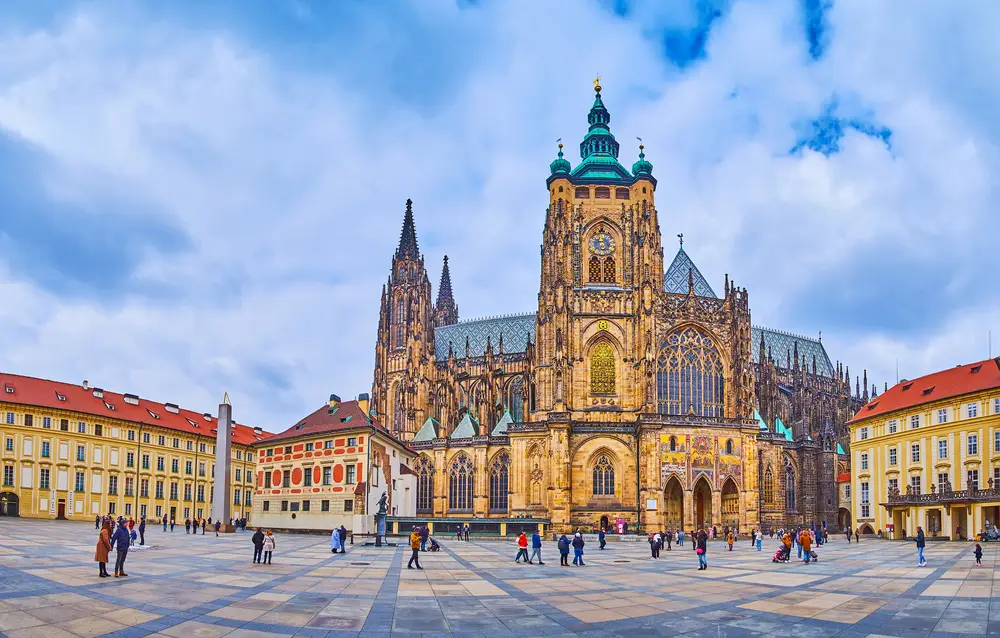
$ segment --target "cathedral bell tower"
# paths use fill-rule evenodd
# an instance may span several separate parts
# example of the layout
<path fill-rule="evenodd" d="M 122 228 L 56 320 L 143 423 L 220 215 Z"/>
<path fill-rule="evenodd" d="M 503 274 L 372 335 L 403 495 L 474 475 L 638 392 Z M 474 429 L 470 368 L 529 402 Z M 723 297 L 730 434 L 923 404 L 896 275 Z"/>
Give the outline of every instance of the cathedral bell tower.
<path fill-rule="evenodd" d="M 663 284 L 663 257 L 658 219 L 654 203 L 655 179 L 640 143 L 639 155 L 630 172 L 618 162 L 619 146 L 609 128 L 610 114 L 603 103 L 599 78 L 595 83 L 595 97 L 588 116 L 589 129 L 580 145 L 581 162 L 574 168 L 564 156 L 561 142 L 547 182 L 550 198 L 543 231 L 537 321 L 537 401 L 532 420 L 545 420 L 550 413 L 572 413 L 572 420 L 635 420 L 637 414 L 655 405 L 650 376 L 654 330 L 654 302 Z"/>
<path fill-rule="evenodd" d="M 411 438 L 426 417 L 424 406 L 428 405 L 434 362 L 434 341 L 435 309 L 431 301 L 431 285 L 418 246 L 411 200 L 407 200 L 402 230 L 397 248 L 393 256 L 390 276 L 382 291 L 372 391 L 372 405 L 380 422 L 386 425 L 392 433 L 404 440 Z M 457 319 L 457 306 L 453 310 Z"/>

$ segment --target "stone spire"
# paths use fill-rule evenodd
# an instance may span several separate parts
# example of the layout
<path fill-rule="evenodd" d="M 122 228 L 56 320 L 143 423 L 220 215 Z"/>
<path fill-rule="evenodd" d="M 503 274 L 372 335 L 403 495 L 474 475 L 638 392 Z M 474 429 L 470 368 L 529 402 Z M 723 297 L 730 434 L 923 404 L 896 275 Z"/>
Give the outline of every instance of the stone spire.
<path fill-rule="evenodd" d="M 435 307 L 437 320 L 437 325 L 451 325 L 458 322 L 458 307 L 454 299 L 450 274 L 448 257 L 445 255 L 443 261 L 443 265 Z"/>
<path fill-rule="evenodd" d="M 219 404 L 218 417 L 216 425 L 216 435 L 215 454 L 216 458 L 211 515 L 213 519 L 221 521 L 223 531 L 232 532 L 233 528 L 229 522 L 232 517 L 231 513 L 232 485 L 231 455 L 232 443 L 232 409 L 227 392 Z"/>
<path fill-rule="evenodd" d="M 403 225 L 398 246 L 395 255 L 398 258 L 407 258 L 419 260 L 419 252 L 412 209 L 412 200 L 407 198 Z"/>

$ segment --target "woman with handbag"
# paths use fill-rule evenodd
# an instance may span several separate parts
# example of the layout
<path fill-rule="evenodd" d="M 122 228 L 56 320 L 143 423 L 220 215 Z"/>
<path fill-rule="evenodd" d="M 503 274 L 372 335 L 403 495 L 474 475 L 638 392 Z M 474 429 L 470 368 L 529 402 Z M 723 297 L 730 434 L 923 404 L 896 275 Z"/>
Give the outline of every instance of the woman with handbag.
<path fill-rule="evenodd" d="M 707 559 L 707 534 L 704 530 L 700 530 L 697 535 L 696 548 L 696 552 L 698 556 L 699 564 L 699 570 L 706 570 L 708 566 Z"/>

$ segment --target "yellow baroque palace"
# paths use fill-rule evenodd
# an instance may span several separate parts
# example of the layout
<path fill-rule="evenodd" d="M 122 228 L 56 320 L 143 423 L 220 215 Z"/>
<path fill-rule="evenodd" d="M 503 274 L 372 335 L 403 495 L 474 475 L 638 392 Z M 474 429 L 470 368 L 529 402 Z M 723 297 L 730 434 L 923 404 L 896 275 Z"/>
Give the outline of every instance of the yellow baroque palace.
<path fill-rule="evenodd" d="M 857 526 L 864 533 L 882 532 L 892 538 L 915 537 L 918 524 L 928 537 L 941 537 L 953 540 L 972 538 L 1000 522 L 1000 357 L 954 367 L 911 380 L 903 380 L 863 407 L 850 422 L 852 464 L 851 499 Z"/>
<path fill-rule="evenodd" d="M 542 223 L 541 272 L 536 311 L 460 322 L 446 256 L 435 302 L 416 236 L 412 202 L 408 201 L 400 240 L 382 297 L 372 391 L 373 413 L 418 453 L 413 469 L 418 478 L 416 511 L 420 520 L 441 524 L 470 522 L 477 532 L 501 531 L 512 520 L 562 529 L 620 525 L 647 529 L 736 525 L 742 528 L 796 524 L 850 525 L 849 513 L 838 509 L 837 474 L 848 471 L 846 422 L 868 394 L 867 387 L 852 394 L 849 371 L 831 362 L 820 340 L 751 325 L 749 294 L 726 277 L 722 296 L 715 293 L 682 246 L 665 270 L 655 178 L 642 146 L 630 172 L 618 161 L 619 145 L 609 129 L 610 115 L 597 86 L 576 168 L 559 150 L 547 180 L 548 206 Z"/>
<path fill-rule="evenodd" d="M 0 487 L 0 516 L 81 520 L 108 513 L 160 521 L 165 515 L 183 524 L 185 519 L 211 517 L 214 484 L 217 417 L 190 411 L 171 403 L 161 404 L 130 394 L 118 394 L 87 384 L 71 384 L 17 375 L 0 373 L 0 435 L 3 478 Z M 250 516 L 255 488 L 256 452 L 252 446 L 270 436 L 259 428 L 233 424 L 231 510 L 235 518 Z"/>

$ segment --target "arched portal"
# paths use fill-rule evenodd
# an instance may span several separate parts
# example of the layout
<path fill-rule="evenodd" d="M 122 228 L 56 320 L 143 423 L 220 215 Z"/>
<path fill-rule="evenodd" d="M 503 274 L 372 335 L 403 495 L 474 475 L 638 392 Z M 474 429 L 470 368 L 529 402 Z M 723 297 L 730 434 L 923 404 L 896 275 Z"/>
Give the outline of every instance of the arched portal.
<path fill-rule="evenodd" d="M 709 528 L 712 524 L 712 492 L 708 481 L 703 475 L 697 482 L 695 486 L 693 496 L 695 511 L 695 526 L 701 528 Z"/>
<path fill-rule="evenodd" d="M 609 519 L 607 515 L 603 515 L 600 519 L 600 529 L 607 532 L 609 528 Z"/>
<path fill-rule="evenodd" d="M 0 516 L 19 517 L 19 498 L 17 494 L 10 492 L 0 493 Z"/>
<path fill-rule="evenodd" d="M 739 528 L 739 495 L 737 486 L 734 480 L 730 477 L 726 481 L 723 486 L 721 498 L 721 503 L 723 519 L 723 524 L 730 527 Z"/>
<path fill-rule="evenodd" d="M 671 476 L 668 480 L 664 492 L 664 524 L 667 529 L 683 529 L 684 525 L 683 498 L 683 491 L 680 482 L 676 476 Z"/>
<path fill-rule="evenodd" d="M 851 512 L 846 508 L 839 508 L 838 513 L 838 526 L 840 530 L 852 529 L 851 516 Z"/>

